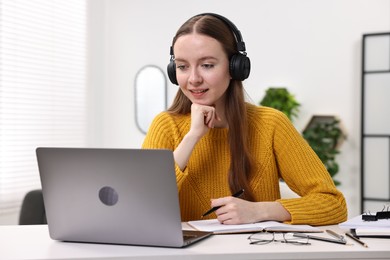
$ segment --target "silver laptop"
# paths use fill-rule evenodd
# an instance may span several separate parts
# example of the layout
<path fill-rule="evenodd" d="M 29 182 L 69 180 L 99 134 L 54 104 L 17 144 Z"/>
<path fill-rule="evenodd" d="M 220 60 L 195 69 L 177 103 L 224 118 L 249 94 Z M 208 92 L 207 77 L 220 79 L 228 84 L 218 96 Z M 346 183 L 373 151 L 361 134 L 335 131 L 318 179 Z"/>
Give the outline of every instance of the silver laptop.
<path fill-rule="evenodd" d="M 168 150 L 118 149 L 83 148 L 55 148 L 43 147 L 36 150 L 49 231 L 51 239 L 66 241 L 138 245 L 172 247 L 183 247 L 209 236 L 211 233 L 195 231 L 182 231 L 180 211 L 174 166 L 173 152 Z"/>

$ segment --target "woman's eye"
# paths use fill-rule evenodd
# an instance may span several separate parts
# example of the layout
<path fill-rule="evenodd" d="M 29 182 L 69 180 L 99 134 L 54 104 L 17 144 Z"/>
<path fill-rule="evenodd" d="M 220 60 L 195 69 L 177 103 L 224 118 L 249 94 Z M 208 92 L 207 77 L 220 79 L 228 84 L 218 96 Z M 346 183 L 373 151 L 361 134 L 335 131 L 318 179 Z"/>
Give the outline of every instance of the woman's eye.
<path fill-rule="evenodd" d="M 212 64 L 204 64 L 201 66 L 207 69 L 213 68 L 215 66 Z"/>
<path fill-rule="evenodd" d="M 177 65 L 176 67 L 178 68 L 176 69 L 183 70 L 187 67 L 184 65 Z"/>

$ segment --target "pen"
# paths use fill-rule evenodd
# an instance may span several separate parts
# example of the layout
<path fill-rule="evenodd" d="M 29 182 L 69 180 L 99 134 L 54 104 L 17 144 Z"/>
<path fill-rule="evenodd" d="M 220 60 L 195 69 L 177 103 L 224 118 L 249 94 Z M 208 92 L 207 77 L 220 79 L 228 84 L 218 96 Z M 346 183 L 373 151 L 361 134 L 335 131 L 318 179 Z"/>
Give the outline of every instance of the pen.
<path fill-rule="evenodd" d="M 327 233 L 336 238 L 340 240 L 344 240 L 344 236 L 340 235 L 335 232 L 331 230 L 326 230 Z"/>
<path fill-rule="evenodd" d="M 221 207 L 222 206 L 217 206 L 219 207 L 214 207 L 209 210 L 206 212 L 201 216 L 202 218 L 212 213 Z M 232 196 L 238 198 L 236 197 L 240 197 L 243 194 L 244 190 L 245 189 L 242 189 L 240 190 L 232 195 Z"/>
<path fill-rule="evenodd" d="M 322 237 L 309 235 L 297 233 L 293 233 L 295 234 L 292 236 L 298 237 L 311 239 L 316 240 L 327 242 L 342 244 L 346 245 L 346 241 L 344 239 L 342 240 L 338 239 L 334 239 Z"/>
<path fill-rule="evenodd" d="M 356 242 L 367 248 L 368 248 L 368 245 L 366 244 L 357 237 L 349 233 L 346 233 L 346 237 L 347 236 L 352 239 Z"/>

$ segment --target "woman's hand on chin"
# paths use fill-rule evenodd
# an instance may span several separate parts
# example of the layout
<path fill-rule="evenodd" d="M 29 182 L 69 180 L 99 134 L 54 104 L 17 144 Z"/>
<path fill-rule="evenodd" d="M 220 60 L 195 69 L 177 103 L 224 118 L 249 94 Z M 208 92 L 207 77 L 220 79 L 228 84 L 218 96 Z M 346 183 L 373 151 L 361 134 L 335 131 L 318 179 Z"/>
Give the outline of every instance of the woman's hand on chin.
<path fill-rule="evenodd" d="M 206 134 L 210 128 L 214 128 L 217 121 L 221 121 L 216 112 L 216 111 L 215 107 L 211 106 L 201 105 L 194 103 L 191 106 L 191 124 L 190 133 L 200 138 Z"/>

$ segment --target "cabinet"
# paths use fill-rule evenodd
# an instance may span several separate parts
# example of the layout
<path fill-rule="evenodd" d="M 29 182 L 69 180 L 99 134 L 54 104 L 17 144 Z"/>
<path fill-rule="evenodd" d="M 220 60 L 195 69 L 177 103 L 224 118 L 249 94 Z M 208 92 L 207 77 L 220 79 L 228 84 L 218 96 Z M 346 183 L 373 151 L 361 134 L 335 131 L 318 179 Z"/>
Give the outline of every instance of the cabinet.
<path fill-rule="evenodd" d="M 390 33 L 383 33 L 367 34 L 363 35 L 362 56 L 362 87 L 361 140 L 361 208 L 362 212 L 372 211 L 373 212 L 382 210 L 384 206 L 389 204 L 390 200 Z"/>

